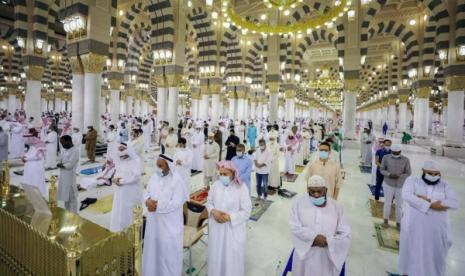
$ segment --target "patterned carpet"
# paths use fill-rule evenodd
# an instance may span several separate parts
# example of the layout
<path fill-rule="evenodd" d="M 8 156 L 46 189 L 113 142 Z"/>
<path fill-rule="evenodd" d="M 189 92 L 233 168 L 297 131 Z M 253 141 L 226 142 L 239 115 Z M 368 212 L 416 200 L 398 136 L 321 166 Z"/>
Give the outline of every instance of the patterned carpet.
<path fill-rule="evenodd" d="M 84 210 L 88 210 L 90 212 L 98 214 L 104 214 L 108 213 L 112 210 L 113 198 L 113 194 L 104 197 L 97 200 L 97 202 L 91 205 Z"/>
<path fill-rule="evenodd" d="M 298 176 L 298 174 L 286 175 L 285 173 L 281 173 L 282 180 L 286 182 L 295 182 Z"/>
<path fill-rule="evenodd" d="M 374 223 L 378 244 L 380 248 L 394 253 L 398 253 L 399 251 L 399 244 L 400 234 L 398 230 L 396 228 L 392 227 L 386 228 L 382 227 L 382 224 L 378 223 Z"/>
<path fill-rule="evenodd" d="M 370 199 L 369 201 L 371 213 L 374 218 L 384 219 L 383 218 L 383 214 L 384 202 L 380 201 L 375 201 L 377 200 Z M 391 206 L 391 211 L 389 220 L 394 221 L 396 221 L 395 216 L 395 204 L 394 202 Z"/>
<path fill-rule="evenodd" d="M 255 197 L 253 197 L 251 198 L 252 202 L 252 209 L 251 213 L 250 220 L 256 221 L 260 220 L 259 219 L 265 212 L 270 206 L 273 202 L 274 201 L 268 200 L 261 200 Z"/>

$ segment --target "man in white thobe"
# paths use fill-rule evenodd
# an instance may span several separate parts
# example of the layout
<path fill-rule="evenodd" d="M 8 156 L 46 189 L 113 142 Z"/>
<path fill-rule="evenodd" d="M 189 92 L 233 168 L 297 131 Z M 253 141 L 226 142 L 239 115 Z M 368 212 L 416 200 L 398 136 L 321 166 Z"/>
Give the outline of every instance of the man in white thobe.
<path fill-rule="evenodd" d="M 416 276 L 441 276 L 445 275 L 447 253 L 452 244 L 450 233 L 448 210 L 454 210 L 458 208 L 458 201 L 452 187 L 445 181 L 441 177 L 441 171 L 438 164 L 434 161 L 425 161 L 422 167 L 422 176 L 411 176 L 407 178 L 402 190 L 402 197 L 404 201 L 404 214 L 402 220 L 402 226 L 400 236 L 399 270 L 401 275 Z"/>
<path fill-rule="evenodd" d="M 143 189 L 141 184 L 142 166 L 141 162 L 134 149 L 124 143 L 120 143 L 119 148 L 119 159 L 115 160 L 116 170 L 113 180 L 113 184 L 115 184 L 110 226 L 110 231 L 115 232 L 119 232 L 130 226 L 133 222 L 133 211 L 136 206 L 141 204 L 142 200 L 142 195 Z"/>
<path fill-rule="evenodd" d="M 118 141 L 119 137 L 114 125 L 110 125 L 106 140 L 107 146 L 107 153 L 106 158 L 108 159 L 115 160 L 119 158 L 118 153 Z"/>
<path fill-rule="evenodd" d="M 57 166 L 57 141 L 58 135 L 54 127 L 53 127 L 48 130 L 45 141 L 46 145 L 45 166 L 46 169 L 55 169 Z"/>
<path fill-rule="evenodd" d="M 315 175 L 307 181 L 307 189 L 308 195 L 303 195 L 294 202 L 290 214 L 290 218 L 289 222 L 291 230 L 293 244 L 295 249 L 293 257 L 292 270 L 292 275 L 297 276 L 338 276 L 340 273 L 349 251 L 351 239 L 351 229 L 344 214 L 342 207 L 334 200 L 330 197 L 326 195 L 327 191 L 327 185 L 325 180 L 321 176 Z"/>
<path fill-rule="evenodd" d="M 201 130 L 200 125 L 197 125 L 195 131 L 192 136 L 192 140 L 191 142 L 192 146 L 193 158 L 192 166 L 192 170 L 197 171 L 201 171 L 203 168 L 204 150 L 205 136 L 203 132 Z M 219 153 L 218 151 L 217 155 L 217 157 Z"/>
<path fill-rule="evenodd" d="M 172 158 L 173 157 L 176 150 L 176 147 L 178 143 L 178 139 L 177 135 L 174 130 L 174 128 L 170 127 L 168 132 L 168 136 L 166 138 L 164 145 L 165 149 L 165 153 L 164 154 Z"/>
<path fill-rule="evenodd" d="M 72 141 L 72 137 L 68 135 L 65 135 L 60 138 L 60 142 L 62 146 L 61 158 L 61 162 L 57 165 L 60 170 L 58 192 L 58 200 L 63 201 L 67 210 L 71 212 L 77 213 L 77 207 L 78 193 L 76 179 L 76 170 L 79 163 L 79 154 L 77 149 L 73 145 Z"/>
<path fill-rule="evenodd" d="M 182 137 L 178 139 L 178 146 L 174 155 L 173 159 L 175 164 L 175 168 L 185 184 L 186 196 L 186 200 L 189 196 L 191 191 L 191 172 L 193 155 L 191 150 L 187 148 L 187 140 Z"/>
<path fill-rule="evenodd" d="M 9 158 L 18 158 L 23 156 L 24 152 L 24 147 L 25 145 L 23 135 L 24 137 L 24 126 L 18 122 L 14 122 L 10 124 L 10 133 L 9 150 L 9 154 L 10 154 Z"/>
<path fill-rule="evenodd" d="M 79 154 L 79 156 L 81 156 L 81 152 L 83 136 L 79 128 L 75 127 L 73 129 L 72 139 L 73 145 L 78 150 Z"/>
<path fill-rule="evenodd" d="M 150 177 L 144 196 L 145 204 L 148 210 L 144 242 L 144 246 L 142 260 L 142 276 L 178 276 L 182 275 L 183 260 L 183 205 L 186 200 L 185 196 L 186 192 L 182 184 L 182 180 L 178 173 L 172 169 L 173 160 L 161 154 L 156 163 L 156 167 L 155 174 Z"/>
<path fill-rule="evenodd" d="M 205 149 L 204 153 L 202 157 L 205 159 L 204 162 L 203 172 L 204 176 L 204 187 L 208 187 L 213 184 L 213 183 L 215 181 L 214 177 L 215 178 L 217 170 L 216 166 L 217 160 L 216 156 L 217 157 L 220 151 L 220 148 L 217 142 L 216 144 L 214 140 L 214 135 L 213 133 L 209 133 L 207 142 L 205 145 Z"/>

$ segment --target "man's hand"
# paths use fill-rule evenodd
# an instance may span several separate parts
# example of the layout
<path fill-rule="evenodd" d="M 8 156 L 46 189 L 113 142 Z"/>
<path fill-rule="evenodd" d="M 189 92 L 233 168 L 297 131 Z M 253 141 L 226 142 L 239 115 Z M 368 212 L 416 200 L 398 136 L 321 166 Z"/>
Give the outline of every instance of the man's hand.
<path fill-rule="evenodd" d="M 445 211 L 449 208 L 446 207 L 441 204 L 441 201 L 435 201 L 437 202 L 433 202 L 430 206 L 431 209 L 437 211 Z"/>
<path fill-rule="evenodd" d="M 428 202 L 431 202 L 431 200 L 425 196 L 421 195 L 416 195 L 417 197 L 422 199 Z"/>
<path fill-rule="evenodd" d="M 118 177 L 114 179 L 113 182 L 115 184 L 118 186 L 121 186 L 120 182 L 121 178 L 119 177 Z"/>
<path fill-rule="evenodd" d="M 312 246 L 317 247 L 321 247 L 323 248 L 328 246 L 328 244 L 325 236 L 318 234 L 313 241 L 313 242 Z"/>
<path fill-rule="evenodd" d="M 157 208 L 158 201 L 153 200 L 149 199 L 147 199 L 146 204 L 146 206 L 149 212 L 155 212 Z"/>
<path fill-rule="evenodd" d="M 230 217 L 227 214 L 221 211 L 214 209 L 211 212 L 212 215 L 217 222 L 222 224 L 226 222 L 227 222 L 226 218 L 226 216 Z"/>
<path fill-rule="evenodd" d="M 393 174 L 389 174 L 389 178 L 394 179 L 398 179 L 399 177 L 399 175 Z"/>
<path fill-rule="evenodd" d="M 204 159 L 209 159 L 208 155 L 204 155 Z"/>

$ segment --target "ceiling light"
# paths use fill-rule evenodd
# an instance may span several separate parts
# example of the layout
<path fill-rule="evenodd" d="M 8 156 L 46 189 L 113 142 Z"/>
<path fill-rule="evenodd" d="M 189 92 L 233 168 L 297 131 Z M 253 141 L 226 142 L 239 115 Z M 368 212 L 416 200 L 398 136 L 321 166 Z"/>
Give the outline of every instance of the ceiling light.
<path fill-rule="evenodd" d="M 349 19 L 352 20 L 355 18 L 355 10 L 349 10 L 347 13 Z"/>
<path fill-rule="evenodd" d="M 266 14 L 262 14 L 260 17 L 261 20 L 266 20 L 267 19 L 267 15 Z"/>
<path fill-rule="evenodd" d="M 187 4 L 189 8 L 192 7 L 192 2 L 190 1 L 188 1 Z"/>
<path fill-rule="evenodd" d="M 415 19 L 411 19 L 409 22 L 409 25 L 414 26 L 416 24 L 416 20 Z"/>
<path fill-rule="evenodd" d="M 283 14 L 286 16 L 287 16 L 291 13 L 290 12 L 289 10 L 285 10 Z"/>
<path fill-rule="evenodd" d="M 213 13 L 211 14 L 213 19 L 217 19 L 218 17 L 218 13 L 214 11 L 215 12 L 211 12 Z"/>
<path fill-rule="evenodd" d="M 124 11 L 122 10 L 119 11 L 119 16 L 123 16 L 124 15 Z"/>

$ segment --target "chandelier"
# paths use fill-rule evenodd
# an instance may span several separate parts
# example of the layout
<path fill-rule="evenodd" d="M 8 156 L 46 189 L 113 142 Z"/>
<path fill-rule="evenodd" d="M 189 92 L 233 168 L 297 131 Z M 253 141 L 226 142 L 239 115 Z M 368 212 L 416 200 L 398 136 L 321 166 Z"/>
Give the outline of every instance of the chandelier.
<path fill-rule="evenodd" d="M 310 88 L 314 89 L 315 90 L 320 90 L 327 93 L 334 90 L 339 90 L 343 88 L 344 87 L 344 83 L 338 78 L 332 78 L 329 73 L 329 68 L 325 65 L 321 73 L 321 76 L 316 79 L 311 81 L 310 84 Z"/>
<path fill-rule="evenodd" d="M 351 4 L 351 0 L 335 0 L 332 7 L 327 12 L 289 24 L 285 21 L 274 23 L 266 21 L 267 17 L 266 15 L 262 15 L 260 20 L 255 20 L 250 17 L 245 17 L 237 13 L 234 8 L 231 0 L 223 0 L 222 5 L 222 10 L 226 26 L 230 24 L 234 25 L 243 32 L 261 33 L 263 35 L 279 35 L 287 33 L 297 33 L 308 32 L 314 29 L 318 29 L 325 26 L 333 25 L 336 20 L 344 15 L 348 11 Z M 266 7 L 276 10 L 285 17 L 291 14 L 289 8 L 294 9 L 304 1 L 302 0 L 263 0 Z"/>

